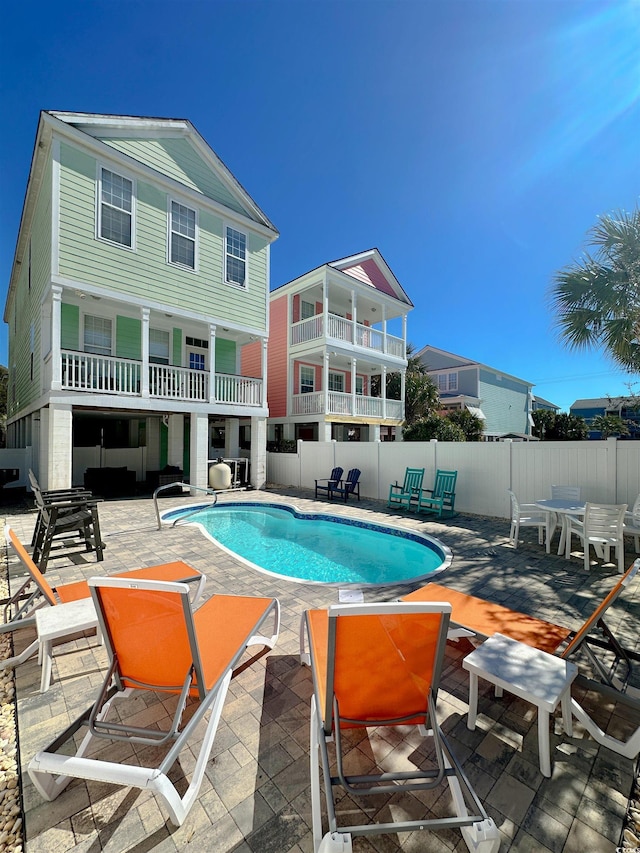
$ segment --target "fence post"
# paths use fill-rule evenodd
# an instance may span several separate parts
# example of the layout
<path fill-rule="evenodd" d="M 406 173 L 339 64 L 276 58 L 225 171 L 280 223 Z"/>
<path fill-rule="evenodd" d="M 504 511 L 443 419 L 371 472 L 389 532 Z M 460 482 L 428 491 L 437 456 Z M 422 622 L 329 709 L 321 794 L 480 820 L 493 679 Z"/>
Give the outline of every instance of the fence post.
<path fill-rule="evenodd" d="M 298 469 L 298 481 L 297 486 L 299 489 L 302 485 L 302 450 L 303 440 L 298 438 L 297 443 L 297 447 Z"/>

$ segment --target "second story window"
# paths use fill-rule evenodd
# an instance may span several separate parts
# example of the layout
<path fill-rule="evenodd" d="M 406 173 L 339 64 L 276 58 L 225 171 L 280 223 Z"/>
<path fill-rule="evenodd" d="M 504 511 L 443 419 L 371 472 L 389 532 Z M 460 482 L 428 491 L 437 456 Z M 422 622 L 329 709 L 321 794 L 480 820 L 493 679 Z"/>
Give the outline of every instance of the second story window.
<path fill-rule="evenodd" d="M 313 367 L 301 366 L 300 369 L 300 393 L 302 394 L 315 392 L 315 371 Z"/>
<path fill-rule="evenodd" d="M 438 374 L 437 379 L 437 383 L 438 391 L 442 393 L 452 391 L 457 391 L 458 387 L 458 374 L 455 372 L 445 374 Z"/>
<path fill-rule="evenodd" d="M 227 226 L 226 231 L 225 264 L 225 281 L 242 287 L 246 287 L 246 260 L 247 238 L 245 234 Z"/>
<path fill-rule="evenodd" d="M 84 316 L 84 352 L 93 353 L 110 357 L 112 349 L 112 323 L 110 319 L 88 315 Z"/>
<path fill-rule="evenodd" d="M 301 319 L 304 320 L 313 317 L 315 314 L 315 307 L 314 303 L 301 300 Z"/>
<path fill-rule="evenodd" d="M 170 241 L 169 256 L 170 262 L 195 270 L 196 242 L 196 211 L 172 200 L 170 212 L 170 230 L 169 237 Z"/>
<path fill-rule="evenodd" d="M 169 331 L 151 328 L 149 330 L 149 361 L 152 363 L 165 364 L 169 365 Z"/>
<path fill-rule="evenodd" d="M 133 224 L 133 182 L 128 179 L 102 167 L 100 181 L 99 232 L 99 236 L 106 240 L 131 248 L 132 244 Z"/>

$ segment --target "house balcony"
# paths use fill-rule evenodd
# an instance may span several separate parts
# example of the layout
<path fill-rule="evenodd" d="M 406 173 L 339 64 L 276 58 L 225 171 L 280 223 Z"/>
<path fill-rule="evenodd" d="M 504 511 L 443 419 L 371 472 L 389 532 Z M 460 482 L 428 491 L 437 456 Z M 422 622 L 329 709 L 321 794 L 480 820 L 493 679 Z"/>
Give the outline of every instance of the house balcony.
<path fill-rule="evenodd" d="M 148 364 L 148 396 L 163 400 L 206 403 L 219 403 L 242 406 L 263 407 L 263 379 L 237 375 L 216 373 L 212 375 L 209 371 L 196 370 L 161 364 Z M 63 390 L 136 397 L 147 396 L 143 387 L 143 362 L 73 351 L 61 351 L 62 380 L 61 385 Z"/>
<path fill-rule="evenodd" d="M 315 392 L 293 395 L 291 399 L 291 415 L 313 415 L 320 414 L 364 418 L 374 420 L 390 420 L 400 422 L 404 419 L 404 405 L 402 401 L 361 395 L 353 395 L 341 392 L 329 391 L 327 395 L 327 401 L 325 407 L 325 394 L 321 392 Z"/>
<path fill-rule="evenodd" d="M 327 317 L 326 331 L 324 321 L 324 314 L 318 314 L 290 325 L 290 343 L 292 347 L 298 345 L 322 339 L 345 343 L 379 354 L 387 355 L 400 359 L 406 359 L 406 345 L 402 338 L 396 337 L 374 328 L 345 318 L 328 312 Z"/>

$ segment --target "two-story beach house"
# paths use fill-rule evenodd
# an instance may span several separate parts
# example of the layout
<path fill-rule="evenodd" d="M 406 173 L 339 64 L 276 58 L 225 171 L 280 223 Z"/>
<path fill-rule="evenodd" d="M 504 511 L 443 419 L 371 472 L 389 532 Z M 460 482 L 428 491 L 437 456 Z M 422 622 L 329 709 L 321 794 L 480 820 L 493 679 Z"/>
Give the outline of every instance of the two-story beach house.
<path fill-rule="evenodd" d="M 358 441 L 391 440 L 400 429 L 404 418 L 407 316 L 413 304 L 376 248 L 325 264 L 272 291 L 270 298 L 270 330 L 268 350 L 269 406 L 268 439 L 277 446 L 283 440 L 330 441 Z M 389 373 L 401 373 L 401 399 L 387 399 L 386 378 Z"/>
<path fill-rule="evenodd" d="M 270 244 L 279 236 L 274 226 L 188 120 L 183 120 L 46 111 L 40 116 L 4 314 L 9 330 L 8 445 L 32 448 L 33 465 L 43 487 L 54 488 L 81 483 L 87 467 L 128 466 L 139 482 L 168 465 L 178 468 L 192 485 L 206 486 L 211 458 L 250 455 L 252 484 L 264 483 L 267 409 L 266 378 Z M 260 352 L 250 373 L 242 373 L 242 348 L 255 342 Z"/>
<path fill-rule="evenodd" d="M 428 373 L 437 385 L 439 391 L 442 410 L 466 409 L 479 417 L 484 423 L 484 440 L 493 441 L 505 437 L 517 437 L 524 438 L 531 436 L 533 399 L 532 384 L 479 362 L 427 345 L 415 354 L 426 367 Z"/>

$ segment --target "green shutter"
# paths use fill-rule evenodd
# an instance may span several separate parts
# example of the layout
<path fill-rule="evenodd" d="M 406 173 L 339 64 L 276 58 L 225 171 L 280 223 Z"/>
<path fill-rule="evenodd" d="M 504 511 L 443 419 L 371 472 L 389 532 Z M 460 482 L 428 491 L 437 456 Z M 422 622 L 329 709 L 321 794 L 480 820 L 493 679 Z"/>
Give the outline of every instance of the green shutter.
<path fill-rule="evenodd" d="M 182 366 L 182 330 L 179 328 L 173 328 L 173 359 L 172 363 L 177 366 Z"/>
<path fill-rule="evenodd" d="M 61 348 L 64 349 L 79 351 L 79 306 L 61 303 Z"/>
<path fill-rule="evenodd" d="M 215 353 L 215 372 L 219 373 L 236 374 L 236 344 L 234 341 L 218 338 L 216 336 Z"/>
<path fill-rule="evenodd" d="M 122 316 L 117 316 L 116 321 L 116 357 L 125 358 L 139 361 L 142 357 L 141 352 L 141 320 Z"/>

